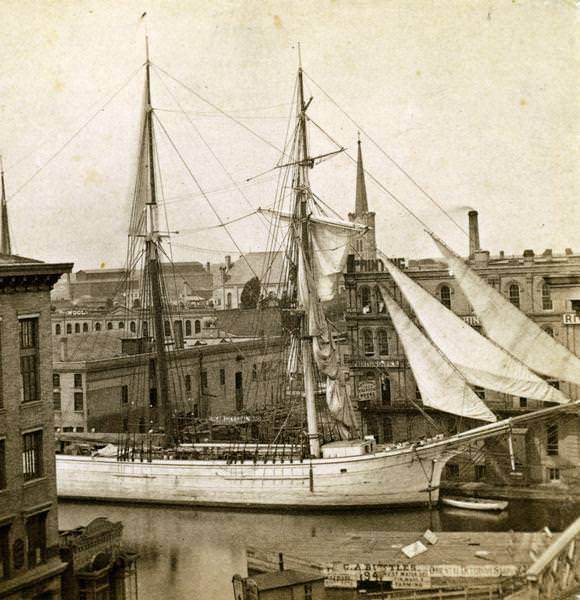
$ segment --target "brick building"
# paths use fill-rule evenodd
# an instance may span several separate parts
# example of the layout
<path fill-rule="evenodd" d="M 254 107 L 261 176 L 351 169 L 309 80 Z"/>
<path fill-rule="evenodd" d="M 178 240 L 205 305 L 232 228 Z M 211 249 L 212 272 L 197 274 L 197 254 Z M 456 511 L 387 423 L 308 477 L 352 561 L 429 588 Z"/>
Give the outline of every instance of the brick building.
<path fill-rule="evenodd" d="M 52 398 L 52 360 L 50 314 L 50 290 L 61 275 L 71 271 L 72 264 L 49 264 L 16 256 L 0 255 L 0 336 L 1 340 L 0 367 L 0 598 L 60 598 L 60 575 L 66 566 L 59 558 Z"/>
<path fill-rule="evenodd" d="M 62 337 L 54 349 L 53 364 L 53 390 L 55 427 L 62 432 L 97 432 L 146 431 L 157 426 L 156 394 L 150 371 L 153 367 L 148 353 L 132 353 L 130 341 L 114 335 L 93 335 Z M 171 377 L 170 394 L 171 405 L 193 412 L 195 417 L 204 418 L 237 414 L 257 404 L 275 399 L 278 389 L 275 375 L 280 355 L 279 341 L 254 339 L 243 341 L 222 340 L 170 352 Z"/>
<path fill-rule="evenodd" d="M 374 240 L 367 237 L 353 244 L 354 252 L 348 259 L 345 283 L 348 299 L 346 318 L 351 353 L 346 359 L 364 433 L 375 435 L 380 442 L 414 439 L 442 430 L 453 431 L 458 428 L 468 428 L 471 424 L 440 412 L 424 408 L 404 352 L 382 299 L 378 284 L 384 283 L 396 298 L 401 298 L 376 251 Z M 574 353 L 579 355 L 580 349 L 580 256 L 569 249 L 559 256 L 548 249 L 539 255 L 528 249 L 519 256 L 507 256 L 502 252 L 495 256 L 480 248 L 477 212 L 471 211 L 469 222 L 470 232 L 469 265 L 481 276 L 551 335 Z M 481 451 L 448 464 L 447 473 L 449 478 L 490 480 L 504 482 L 567 483 L 574 486 L 580 473 L 580 418 L 573 411 L 549 422 L 529 424 L 527 428 L 513 431 L 518 477 L 512 476 L 507 446 L 500 438 L 493 443 L 493 451 Z M 397 259 L 399 268 L 472 326 L 479 330 L 479 322 L 462 292 L 443 262 L 435 259 L 405 261 Z M 499 417 L 508 417 L 542 407 L 540 401 L 475 388 L 476 392 Z M 565 382 L 549 381 L 574 401 L 579 397 L 578 387 Z M 366 198 L 361 201 L 357 191 L 356 212 L 351 218 L 363 221 L 367 212 Z M 427 412 L 434 421 L 430 424 L 421 411 Z"/>

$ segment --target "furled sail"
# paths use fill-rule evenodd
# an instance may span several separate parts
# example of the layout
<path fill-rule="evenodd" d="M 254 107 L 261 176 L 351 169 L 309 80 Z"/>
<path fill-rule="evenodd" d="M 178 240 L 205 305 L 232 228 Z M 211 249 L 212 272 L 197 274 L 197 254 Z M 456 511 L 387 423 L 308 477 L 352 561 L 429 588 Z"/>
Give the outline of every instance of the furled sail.
<path fill-rule="evenodd" d="M 545 401 L 567 403 L 568 399 L 558 390 L 530 371 L 526 366 L 476 331 L 388 260 L 384 265 L 409 303 L 429 337 L 437 347 L 458 369 L 470 384 L 512 395 Z M 382 286 L 383 293 L 388 293 L 386 287 Z"/>
<path fill-rule="evenodd" d="M 385 290 L 384 299 L 395 328 L 404 348 L 406 355 L 412 370 L 424 404 L 439 410 L 464 417 L 494 422 L 496 418 L 481 399 L 475 394 L 461 374 L 434 346 L 423 334 Z"/>
<path fill-rule="evenodd" d="M 311 262 L 313 275 L 315 280 L 318 297 L 322 302 L 332 300 L 336 293 L 337 283 L 337 277 L 344 272 L 348 247 L 353 231 L 364 231 L 365 227 L 359 224 L 319 217 L 309 216 L 311 243 Z M 289 214 L 266 209 L 257 209 L 260 213 L 274 216 L 287 223 L 293 222 L 293 216 Z"/>
<path fill-rule="evenodd" d="M 328 324 L 317 296 L 316 284 L 311 269 L 300 246 L 299 251 L 298 286 L 298 299 L 304 309 L 309 333 L 312 338 L 312 345 L 313 357 L 320 373 L 326 376 L 326 400 L 329 410 L 339 426 L 343 437 L 349 437 L 355 426 L 355 417 L 349 400 L 346 394 L 344 385 L 340 385 L 339 379 L 340 375 L 338 356 Z"/>
<path fill-rule="evenodd" d="M 490 286 L 480 277 L 459 257 L 440 240 L 431 234 L 455 278 L 480 320 L 488 337 L 521 361 L 531 369 L 541 374 L 580 385 L 580 359 L 569 351 L 566 347 L 556 341 L 510 302 L 499 292 Z"/>

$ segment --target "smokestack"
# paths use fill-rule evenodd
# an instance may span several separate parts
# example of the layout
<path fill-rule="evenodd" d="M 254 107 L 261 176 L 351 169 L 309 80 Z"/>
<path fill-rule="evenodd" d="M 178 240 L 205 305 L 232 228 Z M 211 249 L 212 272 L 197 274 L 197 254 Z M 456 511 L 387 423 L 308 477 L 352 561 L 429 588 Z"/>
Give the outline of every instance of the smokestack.
<path fill-rule="evenodd" d="M 468 211 L 469 229 L 469 254 L 472 258 L 480 248 L 479 232 L 478 219 L 478 212 L 474 210 Z"/>
<path fill-rule="evenodd" d="M 68 356 L 68 338 L 64 337 L 60 339 L 60 361 L 63 362 L 67 362 Z"/>
<path fill-rule="evenodd" d="M 231 256 L 227 255 L 226 257 L 225 255 L 225 260 L 226 268 L 228 271 L 231 267 Z"/>

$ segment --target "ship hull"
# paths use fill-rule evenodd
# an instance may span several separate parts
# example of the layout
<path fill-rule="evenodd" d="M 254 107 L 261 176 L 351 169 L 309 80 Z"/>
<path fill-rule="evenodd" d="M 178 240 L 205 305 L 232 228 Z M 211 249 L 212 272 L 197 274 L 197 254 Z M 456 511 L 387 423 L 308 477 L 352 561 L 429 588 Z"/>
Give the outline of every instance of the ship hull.
<path fill-rule="evenodd" d="M 112 458 L 57 455 L 57 483 L 58 497 L 65 499 L 202 506 L 313 509 L 339 509 L 388 506 L 425 505 L 438 501 L 441 472 L 447 460 L 458 451 L 435 446 L 418 449 L 410 447 L 402 450 L 341 458 L 308 460 L 303 462 L 265 463 L 248 461 L 236 464 L 228 464 L 224 461 L 180 460 L 154 460 L 150 462 L 122 462 Z"/>

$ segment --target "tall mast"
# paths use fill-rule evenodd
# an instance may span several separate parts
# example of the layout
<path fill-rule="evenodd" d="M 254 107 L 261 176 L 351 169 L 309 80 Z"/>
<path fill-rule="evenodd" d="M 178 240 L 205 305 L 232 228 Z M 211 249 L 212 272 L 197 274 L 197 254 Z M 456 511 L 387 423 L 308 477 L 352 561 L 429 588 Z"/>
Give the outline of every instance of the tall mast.
<path fill-rule="evenodd" d="M 0 192 L 1 196 L 0 198 L 1 224 L 0 253 L 6 255 L 11 255 L 11 246 L 6 198 L 4 174 L 3 162 L 2 161 L 2 156 L 0 156 L 0 185 L 1 189 Z"/>
<path fill-rule="evenodd" d="M 304 100 L 303 75 L 299 51 L 298 87 L 299 123 L 299 140 L 297 168 L 297 204 L 298 212 L 301 222 L 301 237 L 300 242 L 303 255 L 304 263 L 310 264 L 311 253 L 308 218 L 308 194 L 309 190 L 308 171 L 310 164 L 308 149 L 306 118 L 307 105 Z M 315 389 L 311 333 L 309 329 L 307 314 L 302 317 L 301 334 L 301 345 L 308 431 L 310 455 L 317 458 L 321 456 L 320 442 L 318 429 L 317 412 L 315 402 Z"/>
<path fill-rule="evenodd" d="M 146 204 L 146 222 L 145 251 L 147 275 L 151 286 L 151 296 L 155 337 L 156 365 L 155 369 L 160 422 L 166 435 L 168 445 L 174 444 L 174 428 L 169 400 L 168 369 L 168 363 L 165 342 L 160 261 L 159 256 L 159 246 L 161 238 L 158 228 L 158 206 L 156 200 L 155 160 L 154 147 L 153 112 L 151 101 L 149 45 L 146 37 L 146 95 L 145 118 L 146 135 L 144 140 L 146 147 L 142 150 L 147 152 L 147 162 L 149 193 Z"/>

